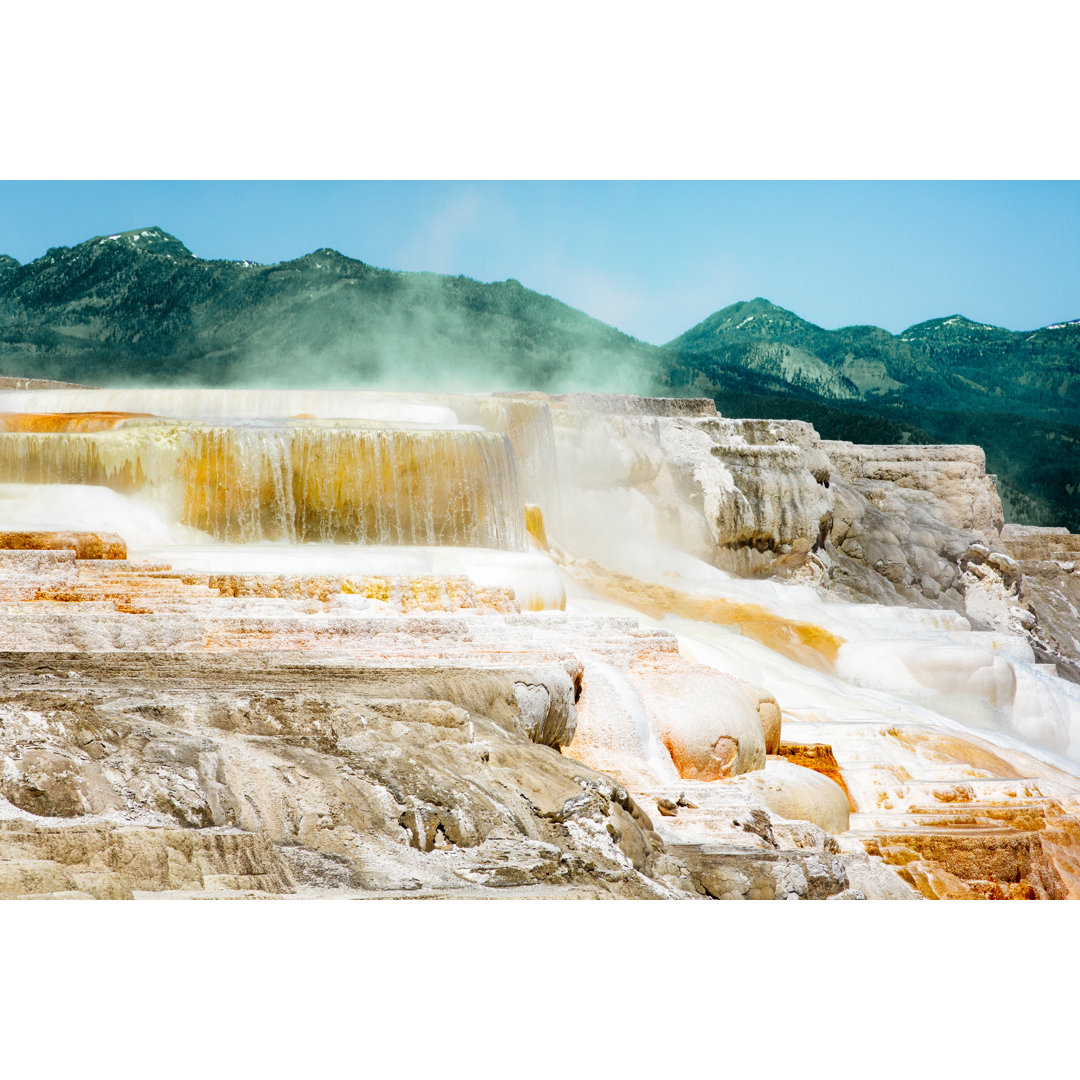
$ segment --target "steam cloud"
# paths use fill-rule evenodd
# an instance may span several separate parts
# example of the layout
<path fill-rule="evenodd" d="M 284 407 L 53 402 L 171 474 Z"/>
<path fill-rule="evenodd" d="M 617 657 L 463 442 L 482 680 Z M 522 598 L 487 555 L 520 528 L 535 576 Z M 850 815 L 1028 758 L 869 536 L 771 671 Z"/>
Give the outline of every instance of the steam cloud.
<path fill-rule="evenodd" d="M 662 392 L 659 351 L 551 298 L 531 292 L 516 281 L 490 284 L 426 273 L 391 273 L 369 269 L 328 251 L 304 258 L 306 274 L 321 269 L 320 256 L 328 261 L 325 284 L 316 278 L 309 296 L 284 306 L 271 297 L 225 313 L 217 303 L 191 310 L 189 339 L 178 350 L 184 359 L 153 372 L 141 368 L 99 381 L 114 385 L 157 385 L 276 387 L 337 387 L 471 393 L 532 390 L 557 393 L 590 391 L 648 395 Z"/>

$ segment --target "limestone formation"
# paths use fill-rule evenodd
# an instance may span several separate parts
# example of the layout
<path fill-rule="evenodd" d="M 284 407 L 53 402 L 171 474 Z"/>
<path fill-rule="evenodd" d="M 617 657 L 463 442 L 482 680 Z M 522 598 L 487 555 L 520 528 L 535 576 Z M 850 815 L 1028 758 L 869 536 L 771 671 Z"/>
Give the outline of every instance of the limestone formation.
<path fill-rule="evenodd" d="M 543 896 L 668 898 L 1046 898 L 1080 896 L 1080 688 L 1078 538 L 1005 525 L 979 449 L 971 447 L 861 447 L 823 441 L 808 423 L 720 418 L 711 402 L 596 395 L 410 395 L 273 391 L 77 391 L 26 387 L 0 398 L 0 670 L 0 896 L 121 897 L 146 895 Z"/>

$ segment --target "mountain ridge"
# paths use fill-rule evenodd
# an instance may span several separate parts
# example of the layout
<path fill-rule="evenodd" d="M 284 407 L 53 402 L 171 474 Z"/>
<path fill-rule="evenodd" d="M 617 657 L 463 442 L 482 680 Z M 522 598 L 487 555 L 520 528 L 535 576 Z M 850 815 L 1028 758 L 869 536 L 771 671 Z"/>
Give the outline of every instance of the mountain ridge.
<path fill-rule="evenodd" d="M 674 355 L 670 378 L 714 399 L 721 411 L 742 415 L 809 420 L 825 437 L 869 441 L 874 426 L 880 424 L 884 441 L 929 440 L 936 442 L 974 441 L 986 449 L 988 469 L 999 476 L 999 491 L 1008 519 L 1027 524 L 1080 526 L 1080 410 L 1075 399 L 1080 388 L 1080 321 L 1057 323 L 1031 331 L 1011 331 L 956 314 L 923 321 L 897 334 L 868 325 L 825 330 L 759 297 L 721 309 L 664 346 Z"/>
<path fill-rule="evenodd" d="M 263 265 L 248 260 L 202 260 L 158 226 L 96 237 L 70 248 L 56 248 L 0 277 L 0 374 L 36 373 L 50 378 L 123 384 L 144 375 L 174 383 L 218 385 L 273 380 L 289 384 L 299 378 L 331 384 L 395 381 L 404 388 L 429 386 L 433 379 L 454 381 L 458 388 L 598 389 L 612 372 L 643 390 L 652 387 L 661 352 L 555 299 L 528 290 L 514 280 L 484 284 L 467 278 L 379 269 L 326 247 L 285 262 Z"/>
<path fill-rule="evenodd" d="M 872 330 L 900 340 L 917 330 L 960 322 L 974 329 L 999 331 L 1004 333 L 1027 335 L 1049 330 L 1080 326 L 1080 317 L 1036 327 L 1014 330 L 995 324 L 980 322 L 957 311 L 949 315 L 937 316 L 912 324 L 896 333 L 872 323 L 860 323 L 844 324 L 831 329 L 806 319 L 795 312 L 764 297 L 759 296 L 749 300 L 735 301 L 714 312 L 675 338 L 663 343 L 664 348 L 672 347 L 699 328 L 721 316 L 750 313 L 756 315 L 763 311 L 789 316 L 811 329 L 825 333 L 860 330 Z"/>

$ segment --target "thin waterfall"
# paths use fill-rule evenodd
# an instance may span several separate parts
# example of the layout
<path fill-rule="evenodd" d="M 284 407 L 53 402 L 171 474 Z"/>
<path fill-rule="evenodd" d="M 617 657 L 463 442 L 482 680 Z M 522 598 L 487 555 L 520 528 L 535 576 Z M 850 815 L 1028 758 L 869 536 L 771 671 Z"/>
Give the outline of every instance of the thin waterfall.
<path fill-rule="evenodd" d="M 540 506 L 549 525 L 557 529 L 561 495 L 554 427 L 548 403 L 538 396 L 508 394 L 492 396 L 454 395 L 432 395 L 431 400 L 451 407 L 462 423 L 473 424 L 508 437 L 516 460 L 523 500 Z"/>
<path fill-rule="evenodd" d="M 525 519 L 513 451 L 507 435 L 463 428 L 444 429 L 298 421 L 227 424 L 140 419 L 124 421 L 115 429 L 89 432 L 0 431 L 0 482 L 102 485 L 149 501 L 163 516 L 225 542 L 347 543 L 468 546 L 525 551 Z"/>

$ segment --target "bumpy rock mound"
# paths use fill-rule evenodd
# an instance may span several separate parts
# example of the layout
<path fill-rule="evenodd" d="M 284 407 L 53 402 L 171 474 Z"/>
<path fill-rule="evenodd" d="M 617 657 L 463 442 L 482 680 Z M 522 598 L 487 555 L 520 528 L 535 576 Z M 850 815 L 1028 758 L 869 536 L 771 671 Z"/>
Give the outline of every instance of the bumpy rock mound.
<path fill-rule="evenodd" d="M 649 821 L 622 786 L 553 749 L 572 734 L 574 688 L 570 675 L 555 668 L 488 670 L 469 668 L 337 669 L 250 657 L 212 658 L 154 654 L 107 660 L 75 655 L 7 654 L 0 693 L 0 749 L 5 763 L 0 787 L 10 818 L 0 836 L 0 879 L 7 894 L 79 890 L 97 896 L 123 896 L 139 890 L 237 888 L 282 892 L 303 888 L 342 888 L 361 891 L 465 890 L 479 886 L 556 886 L 593 895 L 666 896 L 694 887 L 678 865 L 665 857 Z"/>

